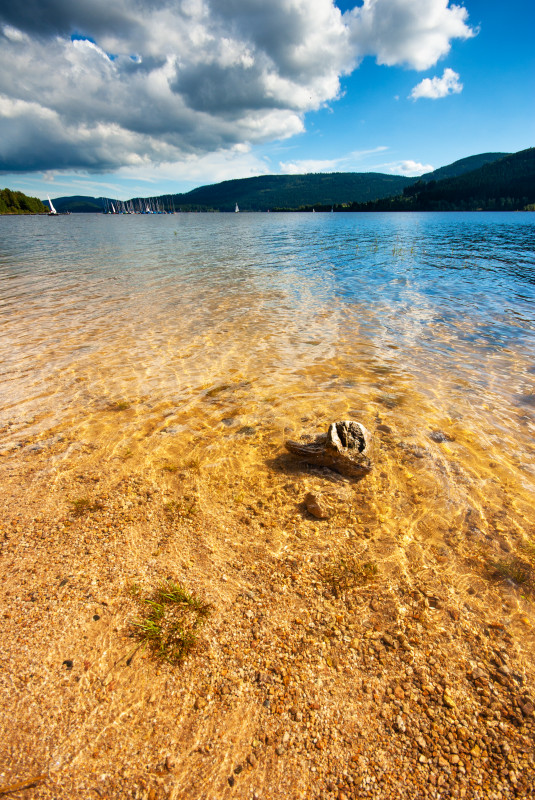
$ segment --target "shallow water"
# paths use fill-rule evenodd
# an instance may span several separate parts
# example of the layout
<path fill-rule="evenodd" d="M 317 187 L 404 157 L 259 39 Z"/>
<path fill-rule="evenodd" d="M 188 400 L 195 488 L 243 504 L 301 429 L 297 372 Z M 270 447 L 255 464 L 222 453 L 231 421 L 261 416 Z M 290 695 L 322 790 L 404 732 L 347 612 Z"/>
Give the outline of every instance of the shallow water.
<path fill-rule="evenodd" d="M 376 433 L 376 468 L 367 482 L 373 494 L 373 511 L 386 537 L 403 543 L 407 559 L 412 541 L 443 549 L 457 533 L 481 537 L 507 553 L 533 537 L 531 502 L 535 481 L 535 217 L 531 214 L 187 214 L 168 216 L 73 215 L 65 217 L 0 218 L 0 450 L 6 457 L 32 442 L 45 443 L 59 432 L 98 449 L 99 458 L 111 456 L 137 464 L 191 466 L 219 477 L 221 493 L 236 474 L 258 495 L 271 491 L 273 464 L 286 438 L 322 431 L 331 420 L 357 417 L 375 433 L 377 424 L 388 425 L 390 433 Z M 436 442 L 429 434 L 438 429 L 446 441 Z"/>
<path fill-rule="evenodd" d="M 268 392 L 273 397 L 272 410 L 283 407 L 285 395 L 317 410 L 317 403 L 377 406 L 377 389 L 419 394 L 444 408 L 470 395 L 469 406 L 484 418 L 490 401 L 501 418 L 525 428 L 535 406 L 535 222 L 529 214 L 212 215 L 188 214 L 152 217 L 115 217 L 81 215 L 57 218 L 2 218 L 0 261 L 2 400 L 0 411 L 3 424 L 36 414 L 58 422 L 82 400 L 86 404 L 99 398 L 162 401 L 196 405 L 217 383 L 250 381 L 247 396 L 258 401 Z"/>

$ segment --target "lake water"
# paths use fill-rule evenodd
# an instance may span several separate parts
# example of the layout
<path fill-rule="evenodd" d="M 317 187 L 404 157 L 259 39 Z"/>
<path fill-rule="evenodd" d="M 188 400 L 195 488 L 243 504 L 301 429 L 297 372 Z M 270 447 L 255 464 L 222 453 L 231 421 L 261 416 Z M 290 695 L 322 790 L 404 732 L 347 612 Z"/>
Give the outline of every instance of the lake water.
<path fill-rule="evenodd" d="M 284 439 L 324 430 L 330 421 L 356 417 L 374 432 L 377 442 L 376 467 L 368 481 L 383 530 L 395 541 L 433 543 L 447 561 L 448 538 L 460 531 L 488 540 L 503 556 L 533 537 L 532 493 L 535 486 L 535 215 L 526 213 L 414 214 L 241 214 L 130 216 L 0 217 L 0 450 L 6 458 L 32 442 L 45 443 L 58 434 L 95 447 L 99 457 L 150 468 L 196 469 L 209 480 L 216 474 L 220 493 L 239 478 L 241 495 L 269 493 L 276 482 L 273 461 L 283 449 Z"/>

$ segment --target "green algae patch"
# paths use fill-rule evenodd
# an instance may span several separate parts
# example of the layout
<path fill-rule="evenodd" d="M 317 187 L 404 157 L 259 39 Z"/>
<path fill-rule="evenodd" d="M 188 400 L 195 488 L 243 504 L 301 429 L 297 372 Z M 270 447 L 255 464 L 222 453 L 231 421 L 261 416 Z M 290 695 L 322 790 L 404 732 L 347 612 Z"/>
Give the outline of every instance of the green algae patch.
<path fill-rule="evenodd" d="M 197 642 L 200 631 L 210 613 L 211 607 L 195 595 L 187 591 L 179 584 L 169 580 L 161 584 L 148 598 L 140 598 L 136 590 L 139 601 L 149 612 L 143 618 L 133 621 L 134 634 L 144 646 L 148 647 L 155 657 L 171 664 L 178 665 L 194 647 Z"/>

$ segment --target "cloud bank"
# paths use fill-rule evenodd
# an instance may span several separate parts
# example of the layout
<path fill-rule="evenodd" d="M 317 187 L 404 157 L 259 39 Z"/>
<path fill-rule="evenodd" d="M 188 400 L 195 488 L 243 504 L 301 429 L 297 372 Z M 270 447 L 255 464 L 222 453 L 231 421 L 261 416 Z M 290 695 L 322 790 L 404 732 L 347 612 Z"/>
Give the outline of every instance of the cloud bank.
<path fill-rule="evenodd" d="M 425 78 L 413 88 L 409 97 L 414 100 L 421 98 L 437 99 L 445 97 L 452 94 L 456 94 L 461 92 L 463 88 L 463 84 L 459 81 L 460 75 L 449 68 L 445 68 L 442 77 Z"/>
<path fill-rule="evenodd" d="M 381 64 L 427 69 L 448 52 L 452 39 L 472 37 L 465 9 L 444 0 L 370 0 L 344 14 L 330 0 L 176 0 L 28 0 L 4 0 L 0 9 L 0 172 L 73 170 L 98 171 L 144 167 L 195 158 L 293 136 L 303 131 L 305 114 L 335 100 L 340 94 L 340 78 L 354 70 L 365 56 L 372 56 Z"/>

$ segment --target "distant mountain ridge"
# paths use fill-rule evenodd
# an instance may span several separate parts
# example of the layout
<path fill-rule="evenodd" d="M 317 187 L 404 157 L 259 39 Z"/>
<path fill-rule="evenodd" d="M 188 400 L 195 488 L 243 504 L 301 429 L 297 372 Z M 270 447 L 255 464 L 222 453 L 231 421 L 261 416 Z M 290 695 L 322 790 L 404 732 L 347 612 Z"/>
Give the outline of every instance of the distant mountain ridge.
<path fill-rule="evenodd" d="M 54 199 L 53 202 L 55 207 L 58 212 L 64 212 L 68 211 L 72 213 L 102 213 L 106 207 L 106 198 L 97 198 L 86 196 L 68 196 Z"/>
<path fill-rule="evenodd" d="M 402 195 L 381 199 L 363 204 L 354 202 L 351 207 L 351 211 L 444 211 L 501 210 L 532 210 L 535 205 L 535 147 L 511 154 L 492 162 L 483 164 L 480 168 L 444 180 L 418 181 L 411 186 L 405 188 Z"/>
<path fill-rule="evenodd" d="M 441 180 L 456 177 L 471 171 L 478 169 L 488 163 L 492 163 L 505 157 L 511 155 L 511 153 L 503 152 L 495 153 L 484 153 L 464 158 L 425 174 L 416 180 L 422 180 L 427 182 L 433 180 Z"/>
<path fill-rule="evenodd" d="M 222 211 L 233 211 L 237 202 L 241 211 L 263 211 L 286 208 L 298 209 L 314 203 L 326 205 L 350 203 L 357 198 L 361 198 L 360 202 L 389 196 L 398 193 L 414 181 L 410 178 L 380 173 L 317 173 L 315 174 L 283 175 L 270 175 L 226 181 L 218 184 L 201 187 L 184 194 L 172 196 L 173 202 L 183 210 L 210 209 Z"/>
<path fill-rule="evenodd" d="M 335 207 L 349 209 L 358 204 L 365 204 L 401 196 L 411 191 L 412 186 L 432 183 L 442 179 L 458 177 L 501 160 L 509 154 L 501 153 L 484 153 L 465 158 L 419 177 L 409 177 L 378 173 L 322 173 L 291 175 L 269 175 L 230 180 L 210 185 L 198 187 L 188 192 L 156 197 L 163 207 L 186 211 L 234 211 L 236 202 L 241 211 L 294 210 Z M 54 198 L 54 205 L 59 212 L 87 213 L 102 212 L 115 200 L 111 198 L 99 198 L 80 196 Z M 135 209 L 145 198 L 131 198 Z"/>

